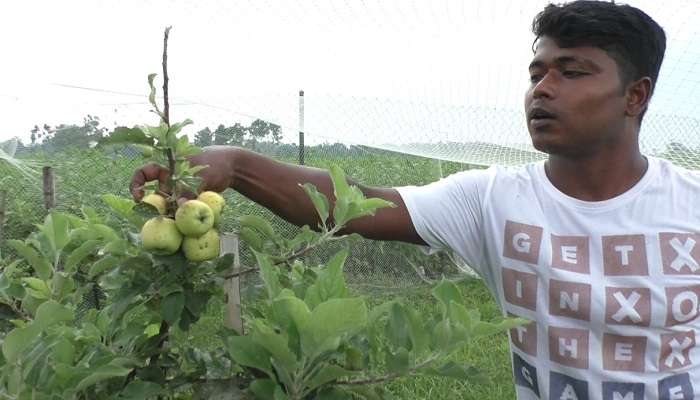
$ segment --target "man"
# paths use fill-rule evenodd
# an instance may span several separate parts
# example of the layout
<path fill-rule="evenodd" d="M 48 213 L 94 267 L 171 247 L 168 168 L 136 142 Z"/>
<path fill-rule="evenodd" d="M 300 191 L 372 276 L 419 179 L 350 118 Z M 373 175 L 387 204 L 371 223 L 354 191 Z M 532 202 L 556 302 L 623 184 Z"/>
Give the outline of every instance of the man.
<path fill-rule="evenodd" d="M 533 20 L 534 56 L 529 67 L 531 83 L 525 97 L 527 124 L 534 146 L 550 156 L 545 162 L 531 164 L 515 172 L 493 167 L 487 170 L 462 172 L 423 187 L 379 188 L 358 185 L 367 196 L 388 199 L 398 206 L 351 223 L 348 230 L 373 239 L 396 240 L 456 251 L 481 275 L 506 314 L 522 316 L 535 322 L 511 332 L 512 361 L 518 399 L 603 399 L 607 400 L 692 399 L 700 395 L 700 353 L 696 345 L 700 299 L 700 206 L 700 175 L 640 153 L 638 139 L 641 122 L 654 88 L 665 51 L 665 34 L 656 22 L 637 8 L 605 2 L 577 1 L 562 6 L 549 5 Z M 217 148 L 193 158 L 193 162 L 212 166 L 203 172 L 204 189 L 222 190 L 231 187 L 294 224 L 316 226 L 315 209 L 297 184 L 311 182 L 332 199 L 331 183 L 326 171 L 283 164 L 238 148 Z M 132 185 L 134 197 L 140 199 L 143 182 L 164 177 L 164 171 L 150 165 L 136 172 Z"/>

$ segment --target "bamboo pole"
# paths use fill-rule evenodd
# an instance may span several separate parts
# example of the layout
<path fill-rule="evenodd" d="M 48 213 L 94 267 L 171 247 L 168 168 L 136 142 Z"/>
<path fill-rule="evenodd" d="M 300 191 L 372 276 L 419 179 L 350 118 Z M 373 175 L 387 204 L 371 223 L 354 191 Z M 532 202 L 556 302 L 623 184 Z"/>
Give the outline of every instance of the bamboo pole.
<path fill-rule="evenodd" d="M 240 285 L 240 276 L 236 276 L 228 279 L 225 283 L 226 302 L 225 325 L 229 328 L 234 330 L 241 335 L 244 333 L 242 315 Z M 222 235 L 221 242 L 221 254 L 234 254 L 233 264 L 231 266 L 230 273 L 235 274 L 240 271 L 239 240 L 236 234 L 231 233 Z"/>
<path fill-rule="evenodd" d="M 305 158 L 304 149 L 304 103 L 304 91 L 300 89 L 299 94 L 299 151 L 298 162 L 300 166 L 305 164 L 304 156 Z"/>
<path fill-rule="evenodd" d="M 44 166 L 43 169 L 43 186 L 44 204 L 46 209 L 50 210 L 55 207 L 55 190 L 54 169 L 50 166 Z"/>

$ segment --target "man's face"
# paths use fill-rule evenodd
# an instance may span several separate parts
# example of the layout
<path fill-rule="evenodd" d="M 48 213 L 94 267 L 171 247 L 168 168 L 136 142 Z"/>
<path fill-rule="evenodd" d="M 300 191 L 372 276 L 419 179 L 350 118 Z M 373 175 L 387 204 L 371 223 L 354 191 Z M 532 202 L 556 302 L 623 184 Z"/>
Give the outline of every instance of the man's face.
<path fill-rule="evenodd" d="M 570 157 L 579 157 L 593 154 L 606 144 L 614 142 L 622 133 L 625 121 L 625 98 L 616 62 L 604 51 L 593 47 L 560 48 L 551 38 L 543 37 L 538 41 L 535 54 L 529 67 L 530 85 L 525 96 L 525 110 L 527 117 L 527 125 L 535 148 L 549 154 Z"/>

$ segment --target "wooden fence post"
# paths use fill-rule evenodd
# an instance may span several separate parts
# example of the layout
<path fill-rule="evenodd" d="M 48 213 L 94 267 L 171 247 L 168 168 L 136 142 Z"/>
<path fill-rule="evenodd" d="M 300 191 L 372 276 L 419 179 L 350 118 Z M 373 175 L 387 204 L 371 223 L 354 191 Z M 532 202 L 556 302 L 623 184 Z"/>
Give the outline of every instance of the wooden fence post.
<path fill-rule="evenodd" d="M 55 188 L 54 171 L 51 166 L 43 166 L 43 190 L 45 209 L 50 210 L 55 207 Z"/>
<path fill-rule="evenodd" d="M 304 156 L 305 158 L 304 149 L 304 145 L 305 147 L 304 140 L 304 91 L 300 89 L 299 94 L 299 151 L 298 162 L 300 166 L 305 164 Z"/>
<path fill-rule="evenodd" d="M 241 335 L 244 333 L 242 318 L 241 298 L 240 287 L 240 277 L 236 276 L 227 280 L 224 287 L 226 295 L 226 304 L 225 325 L 229 328 L 234 330 Z M 233 274 L 240 271 L 239 240 L 237 235 L 232 233 L 222 234 L 221 243 L 221 254 L 233 254 L 234 258 L 233 263 L 230 269 L 230 273 Z"/>

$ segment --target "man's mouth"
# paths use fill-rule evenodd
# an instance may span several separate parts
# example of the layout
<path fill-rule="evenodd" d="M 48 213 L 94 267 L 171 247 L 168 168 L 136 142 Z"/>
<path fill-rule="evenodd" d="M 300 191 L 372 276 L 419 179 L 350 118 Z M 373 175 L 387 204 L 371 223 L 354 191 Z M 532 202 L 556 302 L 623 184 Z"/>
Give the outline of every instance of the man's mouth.
<path fill-rule="evenodd" d="M 555 119 L 556 117 L 554 114 L 542 108 L 534 108 L 529 111 L 528 116 L 528 120 L 532 121 L 547 120 Z"/>

